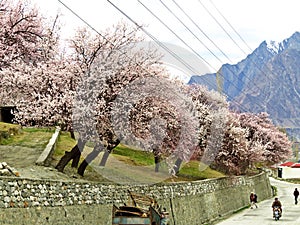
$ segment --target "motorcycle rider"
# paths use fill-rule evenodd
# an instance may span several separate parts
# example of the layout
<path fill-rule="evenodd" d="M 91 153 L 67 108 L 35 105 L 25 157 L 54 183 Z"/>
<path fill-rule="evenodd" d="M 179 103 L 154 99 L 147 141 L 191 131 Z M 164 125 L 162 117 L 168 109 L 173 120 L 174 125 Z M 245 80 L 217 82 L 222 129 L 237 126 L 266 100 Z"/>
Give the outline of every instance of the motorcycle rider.
<path fill-rule="evenodd" d="M 280 217 L 282 214 L 282 205 L 278 198 L 276 197 L 273 203 L 272 202 L 273 213 L 275 209 L 275 207 L 278 207 L 280 211 Z"/>

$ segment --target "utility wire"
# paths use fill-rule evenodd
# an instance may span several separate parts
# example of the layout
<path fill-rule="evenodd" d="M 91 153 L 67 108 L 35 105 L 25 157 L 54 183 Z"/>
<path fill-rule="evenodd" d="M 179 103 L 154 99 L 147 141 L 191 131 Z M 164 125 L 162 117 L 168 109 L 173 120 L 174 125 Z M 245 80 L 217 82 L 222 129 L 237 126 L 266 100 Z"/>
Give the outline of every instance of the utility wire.
<path fill-rule="evenodd" d="M 145 29 L 141 26 L 135 21 L 127 14 L 118 7 L 113 3 L 109 0 L 107 0 L 110 4 L 122 14 L 129 20 L 134 24 L 148 36 L 153 40 L 161 47 L 164 49 L 180 62 L 188 69 L 192 72 L 197 74 L 198 73 L 197 70 L 190 65 L 186 62 L 174 52 L 171 50 L 166 46 L 162 43 L 155 37 Z"/>
<path fill-rule="evenodd" d="M 254 52 L 251 48 L 243 38 L 232 25 L 225 17 L 221 12 L 216 6 L 213 2 L 214 1 L 210 0 L 211 3 L 216 10 L 224 20 L 231 28 L 241 40 L 248 48 L 252 53 L 253 55 L 258 56 L 255 51 Z M 272 76 L 271 76 L 263 69 L 259 67 L 255 61 L 249 58 L 260 72 L 264 75 L 270 79 L 272 79 Z M 246 88 L 249 88 L 250 91 L 252 91 L 253 85 L 250 89 L 249 86 L 249 84 L 253 84 L 254 85 L 259 89 L 261 89 L 257 86 L 256 82 L 251 79 L 247 76 L 244 77 L 251 81 L 247 84 Z M 272 108 L 275 112 L 276 110 L 273 105 L 271 105 L 267 108 L 266 104 L 264 107 L 263 104 L 261 108 L 265 110 L 266 112 L 268 108 L 269 109 L 269 112 Z M 273 73 L 271 69 L 267 66 L 265 66 L 265 69 L 269 71 L 271 75 Z M 288 88 L 290 87 L 285 87 Z"/>
<path fill-rule="evenodd" d="M 114 46 L 115 45 L 102 34 L 98 31 L 85 20 L 81 17 L 69 7 L 60 0 L 58 0 L 59 2 L 73 14 L 83 22 L 94 31 L 108 42 Z M 194 72 L 196 72 L 196 70 L 192 67 L 186 63 L 179 57 L 173 52 L 163 45 L 159 45 L 167 51 L 174 57 L 187 67 L 190 70 Z M 136 23 L 135 23 L 138 28 L 139 29 L 143 30 L 147 35 L 152 36 L 153 40 L 155 40 L 155 37 L 154 37 L 149 33 L 141 26 Z M 161 43 L 156 40 L 156 43 L 160 44 Z M 126 54 L 125 52 L 121 52 L 121 53 Z M 132 22 L 135 22 L 129 18 Z M 129 57 L 128 55 L 127 57 Z"/>
<path fill-rule="evenodd" d="M 198 1 L 206 11 L 214 20 L 227 35 L 235 44 L 246 56 L 247 54 L 240 46 L 233 38 L 219 22 L 215 17 L 207 8 L 201 1 L 202 0 L 198 0 Z"/>
<path fill-rule="evenodd" d="M 208 49 L 212 54 L 214 56 L 218 59 L 221 64 L 224 64 L 221 59 L 214 54 L 198 37 L 197 36 L 177 15 L 176 17 L 175 13 L 161 0 L 159 0 L 161 3 L 169 12 L 170 13 L 187 29 L 200 43 L 206 47 L 206 49 Z M 174 0 L 172 1 L 176 3 Z M 220 73 L 220 71 L 217 72 Z M 230 82 L 229 79 L 228 81 Z M 236 88 L 238 89 L 237 86 Z M 240 91 L 242 91 L 241 89 Z"/>
<path fill-rule="evenodd" d="M 217 59 L 220 63 L 223 63 L 221 59 L 210 50 L 199 38 L 185 23 L 184 24 L 180 18 L 179 20 L 179 17 L 171 10 L 170 9 L 162 0 L 159 0 L 164 7 L 181 23 L 197 40 Z"/>
<path fill-rule="evenodd" d="M 172 0 L 174 3 L 188 19 L 195 25 L 198 29 L 212 44 L 221 52 L 223 56 L 227 58 L 228 61 L 232 63 L 231 59 L 226 55 L 224 51 L 222 51 L 222 49 L 207 35 L 199 26 L 183 9 L 175 0 Z"/>
<path fill-rule="evenodd" d="M 79 19 L 83 22 L 94 31 L 103 38 L 107 41 L 109 41 L 106 37 L 99 32 L 92 26 L 86 21 L 75 12 L 73 10 L 60 0 L 57 1 L 61 4 L 66 8 Z"/>
<path fill-rule="evenodd" d="M 161 47 L 165 49 L 167 51 L 174 57 L 187 67 L 190 70 L 196 72 L 190 65 L 183 60 L 176 54 L 170 50 L 153 36 L 142 27 L 139 25 L 125 13 L 121 10 L 114 4 L 111 1 L 107 0 L 112 6 L 113 6 L 120 12 L 124 15 L 140 29 L 144 32 L 152 39 Z M 60 0 L 58 0 L 59 2 L 77 17 L 82 21 L 89 27 L 99 35 L 107 41 L 113 45 L 115 45 L 114 44 L 98 31 L 93 27 L 86 21 L 75 12 L 69 7 Z M 126 55 L 126 53 L 125 52 L 121 52 L 121 53 Z M 226 97 L 231 97 L 229 98 L 233 99 L 232 97 L 228 96 Z M 128 55 L 127 57 L 129 57 Z"/>
<path fill-rule="evenodd" d="M 254 51 L 251 48 L 244 39 L 237 31 L 232 25 L 225 17 L 221 12 L 216 6 L 213 2 L 212 0 L 209 0 L 213 6 L 221 16 L 236 34 L 240 39 L 248 48 L 252 53 Z"/>
<path fill-rule="evenodd" d="M 119 11 L 129 19 L 140 29 L 141 29 L 158 44 L 170 53 L 174 57 L 181 61 L 180 58 L 181 57 L 176 57 L 177 55 L 173 52 L 168 50 L 168 48 L 164 46 L 164 45 L 148 32 L 131 19 L 122 11 L 118 8 L 111 2 L 108 0 L 107 1 L 115 7 Z M 57 0 L 65 7 L 77 17 L 89 27 L 99 35 L 107 41 L 111 43 L 114 47 L 114 44 L 110 41 L 103 35 L 99 32 L 87 22 L 81 17 L 76 13 L 69 7 L 60 0 Z M 189 69 L 191 69 L 187 63 L 182 62 L 185 66 L 189 67 Z M 126 53 L 122 52 L 121 53 L 126 55 L 127 57 L 131 59 Z M 240 105 L 239 103 L 238 105 Z"/>
<path fill-rule="evenodd" d="M 172 51 L 169 49 L 148 32 L 141 26 L 139 25 L 132 19 L 118 8 L 113 3 L 108 0 L 109 3 L 111 4 L 130 20 L 132 22 L 136 25 L 138 29 L 140 29 L 144 32 L 161 47 L 163 48 L 167 51 L 174 57 L 179 61 L 191 71 L 195 73 L 197 73 L 197 70 L 196 70 L 182 59 Z M 58 0 L 59 2 L 73 14 L 83 22 L 94 31 L 108 42 L 114 46 L 114 43 L 113 43 L 102 34 L 98 31 L 86 21 L 75 12 L 69 7 L 60 0 Z M 125 53 L 127 52 L 123 52 L 119 49 L 116 49 L 126 56 L 131 60 L 133 60 Z"/>
<path fill-rule="evenodd" d="M 103 35 L 94 28 L 82 18 L 72 10 L 64 4 L 60 1 L 62 0 L 57 0 L 62 4 L 68 9 L 82 21 L 89 27 L 102 37 L 114 46 L 114 44 Z M 125 13 L 116 6 L 111 2 L 108 0 L 107 0 L 110 4 L 114 6 L 115 8 L 129 19 L 129 17 L 131 22 L 134 22 L 135 25 L 138 26 L 139 29 L 141 29 L 141 27 Z M 126 56 L 131 60 L 131 59 L 126 53 L 120 52 Z M 149 32 L 147 32 L 145 33 L 151 36 L 148 36 L 154 38 Z M 143 29 L 142 29 L 144 32 L 147 30 Z M 175 95 L 178 93 L 174 93 Z M 157 39 L 156 40 L 159 42 Z M 120 51 L 119 48 L 118 50 Z M 179 95 L 178 97 L 180 97 Z M 137 64 L 138 66 L 138 63 Z"/>
<path fill-rule="evenodd" d="M 196 55 L 201 59 L 211 68 L 216 71 L 216 69 L 200 55 L 192 48 L 179 36 L 165 23 L 157 16 L 146 6 L 139 0 L 137 1 L 151 14 L 162 24 L 174 35 L 186 46 Z"/>
<path fill-rule="evenodd" d="M 212 14 L 205 6 L 201 1 L 202 0 L 198 0 L 198 1 L 206 11 L 215 21 L 230 38 L 241 51 L 246 54 L 244 50 L 243 50 L 226 30 L 216 18 Z M 245 44 L 250 50 L 252 49 L 249 46 L 241 36 L 234 28 L 225 17 L 217 8 L 212 2 L 211 0 L 210 1 L 214 7 L 219 13 L 222 17 L 235 32 Z M 259 67 L 255 61 L 250 59 L 255 65 L 257 68 L 259 70 L 265 75 L 270 78 L 268 74 L 267 74 Z M 247 80 L 251 82 L 254 81 L 246 76 L 245 76 L 246 79 L 249 79 Z M 251 83 L 253 84 L 258 88 L 259 88 L 255 82 Z M 272 73 L 272 72 L 267 66 L 266 68 Z M 252 91 L 253 86 L 248 90 Z M 262 108 L 267 109 L 264 107 L 262 107 L 264 105 L 260 105 Z M 253 54 L 256 55 L 255 51 L 253 51 Z M 249 87 L 249 82 L 248 84 L 246 87 L 250 88 Z M 275 109 L 272 107 L 271 107 L 271 108 Z M 243 93 L 245 94 L 244 91 Z M 256 104 L 258 105 L 257 102 Z M 239 80 L 239 77 L 238 78 Z"/>
<path fill-rule="evenodd" d="M 212 1 L 213 0 L 210 0 L 210 1 L 213 6 L 225 21 L 231 28 L 242 41 L 248 48 L 253 54 L 257 56 L 255 52 L 256 51 L 253 51 L 247 43 L 237 31 L 225 17 L 216 6 Z M 268 74 L 267 74 L 259 68 L 255 61 L 252 61 L 261 72 L 270 78 Z M 272 71 L 267 67 L 267 68 L 272 74 Z M 223 28 L 221 24 L 220 26 L 224 29 L 224 26 Z M 202 4 L 201 2 L 202 6 L 204 6 L 203 3 Z M 201 0 L 197 0 L 199 1 Z M 206 7 L 205 9 L 207 9 Z M 220 24 L 219 22 L 218 24 Z"/>
<path fill-rule="evenodd" d="M 146 6 L 139 0 L 138 1 L 139 3 L 161 23 L 170 31 L 180 40 L 183 41 L 184 44 L 196 54 L 199 56 L 200 55 L 193 49 L 181 38 L 167 25 L 154 13 Z M 237 87 L 229 80 L 226 80 L 230 83 L 238 90 L 241 92 L 243 92 L 242 90 Z M 226 95 L 229 100 L 234 100 L 234 98 L 228 95 Z M 245 111 L 247 111 L 243 106 L 236 102 L 234 103 L 240 106 L 240 108 L 244 108 Z M 209 82 L 212 87 L 215 85 L 207 80 L 208 84 Z M 207 63 L 207 61 L 205 60 L 203 61 Z M 217 72 L 221 74 L 221 72 L 219 71 Z M 202 59 L 203 57 L 200 56 Z M 210 65 L 209 63 L 208 65 Z M 224 79 L 224 76 L 223 77 Z"/>
<path fill-rule="evenodd" d="M 131 17 L 118 7 L 109 0 L 107 0 L 111 5 L 121 13 L 133 23 L 140 28 L 142 28 L 142 27 L 138 25 L 138 23 L 131 18 Z M 153 38 L 155 37 L 152 35 L 144 29 L 141 30 L 146 33 L 146 35 L 150 36 L 149 37 L 155 41 L 158 41 L 159 43 L 158 39 L 155 38 L 154 40 Z M 227 96 L 227 98 L 232 99 L 234 99 L 230 96 Z M 241 109 L 242 108 L 244 107 L 240 105 Z M 164 45 L 161 43 L 160 41 L 160 45 Z M 159 19 L 158 17 L 159 21 L 162 21 Z M 153 12 L 152 15 L 154 15 Z M 175 32 L 174 34 L 176 34 Z M 246 109 L 245 111 L 247 111 Z"/>
<path fill-rule="evenodd" d="M 259 89 L 261 88 L 257 86 L 256 82 L 255 82 L 247 76 L 245 76 L 245 80 L 246 79 L 249 81 L 246 87 L 249 88 L 249 91 L 254 91 L 254 89 L 255 87 Z M 224 19 L 237 34 L 249 49 L 251 50 L 251 48 L 249 46 L 241 36 L 234 28 L 219 10 L 214 6 L 217 10 L 222 16 Z M 265 74 L 265 72 L 260 68 L 259 67 L 255 61 L 251 60 L 261 72 Z M 246 96 L 246 93 L 242 90 L 234 85 L 233 85 L 238 91 L 239 89 L 241 93 L 245 96 Z M 233 84 L 231 81 L 225 78 L 220 70 L 216 73 L 218 73 L 223 76 L 223 78 L 232 84 Z M 259 107 L 265 110 L 266 110 L 265 106 L 261 104 L 256 103 L 256 105 L 261 106 Z M 216 21 L 220 27 L 221 25 L 223 29 L 224 30 L 226 29 L 217 21 Z M 176 4 L 176 6 L 180 7 L 176 2 L 175 0 L 171 0 Z M 253 85 L 250 89 L 249 86 L 250 82 L 252 82 L 252 83 Z M 237 79 L 243 82 L 240 78 L 241 77 L 237 76 Z M 206 9 L 207 9 L 203 4 L 202 4 L 205 8 Z M 272 108 L 274 109 L 275 108 L 271 106 L 271 108 Z M 232 70 L 228 68 L 232 72 L 233 72 Z M 215 16 L 214 19 L 216 20 Z M 212 14 L 210 13 L 209 13 L 210 15 Z M 273 72 L 271 71 L 270 71 L 271 73 Z M 267 73 L 266 76 L 268 76 Z M 227 33 L 229 34 L 228 31 Z M 163 0 L 159 0 L 161 1 Z M 254 53 L 255 55 L 255 52 Z"/>
<path fill-rule="evenodd" d="M 221 64 L 224 64 L 221 59 L 214 54 L 198 37 L 197 36 L 177 15 L 176 17 L 175 13 L 161 0 L 159 0 L 164 7 L 181 23 L 199 42 L 207 48 L 205 49 L 208 49 L 212 54 L 214 56 L 218 59 Z M 239 88 L 235 85 L 229 80 L 226 80 L 229 82 L 238 90 L 241 92 L 243 92 L 243 90 Z M 180 7 L 176 2 L 175 0 L 171 0 L 177 5 L 175 6 Z M 216 73 L 219 73 L 221 76 L 222 74 L 220 70 Z M 240 80 L 239 76 L 238 79 Z M 207 35 L 206 36 L 209 38 Z"/>

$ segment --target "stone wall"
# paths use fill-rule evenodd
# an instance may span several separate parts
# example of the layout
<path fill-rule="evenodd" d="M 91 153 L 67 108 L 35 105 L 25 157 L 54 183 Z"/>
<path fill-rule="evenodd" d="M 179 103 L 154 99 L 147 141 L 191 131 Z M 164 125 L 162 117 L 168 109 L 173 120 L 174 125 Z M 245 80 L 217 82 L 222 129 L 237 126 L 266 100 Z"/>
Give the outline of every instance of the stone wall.
<path fill-rule="evenodd" d="M 210 222 L 218 219 L 232 213 L 249 205 L 249 196 L 252 190 L 257 193 L 259 201 L 272 197 L 272 189 L 267 176 L 264 174 L 263 174 L 249 178 L 239 177 L 230 179 L 228 178 L 206 181 L 204 181 L 204 186 L 209 187 L 202 192 L 198 192 L 197 194 L 188 195 L 180 197 L 176 197 L 170 201 L 170 199 L 161 200 L 161 204 L 166 205 L 172 212 L 172 221 L 175 221 L 175 225 L 194 224 L 210 224 Z M 199 186 L 191 189 L 193 190 L 203 189 L 203 187 L 199 181 Z"/>
<path fill-rule="evenodd" d="M 264 173 L 253 177 L 236 177 L 230 178 L 212 179 L 194 182 L 170 184 L 158 184 L 149 186 L 145 185 L 130 186 L 124 185 L 76 182 L 67 182 L 26 179 L 14 177 L 4 177 L 0 181 L 0 224 L 104 224 L 111 224 L 111 211 L 113 203 L 118 204 L 128 200 L 128 190 L 139 193 L 143 193 L 156 198 L 161 205 L 167 208 L 170 213 L 171 224 L 181 225 L 186 224 L 204 224 L 242 208 L 249 204 L 249 193 L 254 190 L 258 195 L 259 201 L 268 198 L 272 196 L 272 190 L 268 178 Z"/>

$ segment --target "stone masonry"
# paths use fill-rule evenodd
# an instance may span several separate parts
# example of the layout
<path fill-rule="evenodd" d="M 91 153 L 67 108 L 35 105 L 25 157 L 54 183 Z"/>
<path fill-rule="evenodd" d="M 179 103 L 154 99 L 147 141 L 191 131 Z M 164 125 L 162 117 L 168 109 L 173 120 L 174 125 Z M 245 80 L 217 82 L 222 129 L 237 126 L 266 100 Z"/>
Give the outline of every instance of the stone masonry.
<path fill-rule="evenodd" d="M 64 182 L 58 181 L 26 179 L 18 177 L 3 177 L 0 181 L 0 208 L 5 209 L 0 212 L 7 221 L 11 221 L 14 214 L 10 214 L 18 209 L 22 212 L 31 213 L 30 219 L 38 219 L 34 217 L 43 214 L 45 219 L 53 221 L 65 218 L 65 214 L 60 218 L 54 213 L 51 217 L 49 213 L 58 210 L 67 210 L 69 215 L 76 211 L 86 214 L 80 210 L 81 205 L 89 208 L 88 212 L 97 217 L 99 213 L 107 216 L 105 222 L 98 221 L 97 224 L 110 224 L 106 222 L 111 220 L 111 208 L 112 204 L 121 204 L 129 198 L 127 190 L 148 195 L 157 199 L 160 204 L 164 206 L 170 211 L 171 221 L 176 221 L 176 224 L 186 224 L 187 220 L 191 224 L 195 224 L 194 221 L 198 224 L 203 224 L 216 218 L 233 212 L 250 204 L 248 199 L 250 191 L 255 190 L 258 195 L 260 200 L 268 198 L 272 196 L 272 192 L 270 184 L 265 173 L 252 177 L 240 177 L 213 179 L 193 182 L 147 185 L 125 185 L 98 183 L 76 182 Z M 79 217 L 84 222 L 78 224 L 87 224 L 87 217 Z M 71 206 L 74 210 L 68 210 Z M 104 208 L 105 212 L 99 209 Z M 93 213 L 93 209 L 98 210 Z"/>

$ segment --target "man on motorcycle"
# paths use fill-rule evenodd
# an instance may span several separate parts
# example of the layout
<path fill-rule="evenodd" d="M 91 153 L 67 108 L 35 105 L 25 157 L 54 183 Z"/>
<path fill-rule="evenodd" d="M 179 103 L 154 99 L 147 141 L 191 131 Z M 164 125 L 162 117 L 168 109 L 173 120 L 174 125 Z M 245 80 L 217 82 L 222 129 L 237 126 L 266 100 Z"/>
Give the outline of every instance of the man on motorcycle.
<path fill-rule="evenodd" d="M 282 205 L 280 201 L 279 201 L 277 197 L 276 197 L 273 203 L 272 202 L 273 213 L 276 207 L 278 207 L 280 211 L 280 217 L 282 213 Z"/>

